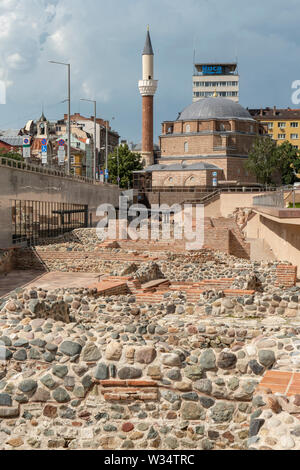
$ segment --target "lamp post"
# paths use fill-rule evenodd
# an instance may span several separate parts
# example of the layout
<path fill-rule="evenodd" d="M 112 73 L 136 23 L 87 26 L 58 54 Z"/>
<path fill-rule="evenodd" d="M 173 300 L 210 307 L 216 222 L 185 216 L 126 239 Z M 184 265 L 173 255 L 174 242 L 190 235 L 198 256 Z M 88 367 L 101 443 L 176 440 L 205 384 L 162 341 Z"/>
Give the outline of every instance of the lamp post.
<path fill-rule="evenodd" d="M 96 173 L 97 155 L 97 142 L 96 144 L 97 126 L 96 116 L 97 110 L 97 102 L 94 100 L 85 99 L 81 99 L 81 101 L 84 101 L 94 103 L 94 165 L 93 178 L 95 182 L 96 180 Z"/>
<path fill-rule="evenodd" d="M 67 98 L 68 104 L 68 143 L 67 150 L 68 148 L 67 154 L 68 152 L 67 159 L 67 173 L 69 176 L 70 172 L 71 150 L 71 123 L 70 119 L 71 115 L 71 81 L 70 74 L 71 76 L 70 69 L 71 68 L 70 64 L 60 62 L 56 61 L 49 61 L 49 63 L 67 66 L 68 68 L 68 100 Z"/>

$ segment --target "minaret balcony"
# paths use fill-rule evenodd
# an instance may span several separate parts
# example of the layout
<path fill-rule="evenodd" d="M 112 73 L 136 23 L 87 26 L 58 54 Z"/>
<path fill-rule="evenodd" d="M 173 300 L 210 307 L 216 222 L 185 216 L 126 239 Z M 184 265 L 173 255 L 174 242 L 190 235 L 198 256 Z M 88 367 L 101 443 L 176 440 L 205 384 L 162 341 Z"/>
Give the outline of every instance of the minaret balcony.
<path fill-rule="evenodd" d="M 143 80 L 139 81 L 139 86 L 140 94 L 143 96 L 154 96 L 157 90 L 158 85 L 158 81 L 156 80 Z"/>

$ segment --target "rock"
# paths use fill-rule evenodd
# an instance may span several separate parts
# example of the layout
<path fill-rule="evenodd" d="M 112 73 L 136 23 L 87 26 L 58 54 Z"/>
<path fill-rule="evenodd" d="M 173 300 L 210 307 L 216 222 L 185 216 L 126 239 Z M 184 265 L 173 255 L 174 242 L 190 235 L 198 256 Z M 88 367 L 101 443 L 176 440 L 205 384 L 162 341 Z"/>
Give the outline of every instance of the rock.
<path fill-rule="evenodd" d="M 32 398 L 32 401 L 35 402 L 47 402 L 49 399 L 50 401 L 50 394 L 47 390 L 40 388 L 39 387 Z"/>
<path fill-rule="evenodd" d="M 73 357 L 80 354 L 82 349 L 82 347 L 80 344 L 70 341 L 65 341 L 60 345 L 59 350 L 65 355 L 71 357 Z"/>
<path fill-rule="evenodd" d="M 210 395 L 212 392 L 212 382 L 208 379 L 204 379 L 196 381 L 194 384 L 193 383 L 194 388 L 200 392 Z"/>
<path fill-rule="evenodd" d="M 12 358 L 13 354 L 9 349 L 1 345 L 0 348 L 0 361 L 4 361 L 8 360 Z"/>
<path fill-rule="evenodd" d="M 179 369 L 173 369 L 169 371 L 168 370 L 166 374 L 167 378 L 168 378 L 173 381 L 177 381 L 181 380 L 181 373 Z"/>
<path fill-rule="evenodd" d="M 276 397 L 272 396 L 268 396 L 266 400 L 269 407 L 275 414 L 277 414 L 281 413 L 282 409 L 282 408 L 278 401 Z"/>
<path fill-rule="evenodd" d="M 127 433 L 133 430 L 134 429 L 134 425 L 131 423 L 124 423 L 122 426 L 122 431 Z"/>
<path fill-rule="evenodd" d="M 56 388 L 57 384 L 54 380 L 52 376 L 49 374 L 41 378 L 41 381 L 43 385 L 52 390 L 52 389 Z"/>
<path fill-rule="evenodd" d="M 122 355 L 122 352 L 123 348 L 121 344 L 121 343 L 116 342 L 112 342 L 107 346 L 106 353 L 106 359 L 108 360 L 115 361 L 119 361 Z"/>
<path fill-rule="evenodd" d="M 38 386 L 36 381 L 28 379 L 29 380 L 25 380 L 20 383 L 18 388 L 24 393 L 33 393 L 36 391 L 37 387 Z"/>
<path fill-rule="evenodd" d="M 180 396 L 171 391 L 170 390 L 166 391 L 163 390 L 161 393 L 162 398 L 166 400 L 171 403 L 175 403 L 175 402 L 180 400 Z"/>
<path fill-rule="evenodd" d="M 17 361 L 23 362 L 27 360 L 27 353 L 25 349 L 20 349 L 13 354 L 13 358 Z"/>
<path fill-rule="evenodd" d="M 66 390 L 64 388 L 60 387 L 58 387 L 53 393 L 52 395 L 55 401 L 56 401 L 59 403 L 66 403 L 70 401 L 70 397 Z"/>
<path fill-rule="evenodd" d="M 94 378 L 97 380 L 107 380 L 109 376 L 107 364 L 100 363 L 97 367 L 94 374 Z"/>
<path fill-rule="evenodd" d="M 227 352 L 223 352 L 219 355 L 217 364 L 219 368 L 226 370 L 230 369 L 234 369 L 236 365 L 237 361 L 237 356 L 236 358 L 235 354 Z"/>
<path fill-rule="evenodd" d="M 135 356 L 136 363 L 137 362 L 143 364 L 151 364 L 155 359 L 157 355 L 156 351 L 155 349 L 150 347 L 145 347 L 147 348 L 143 348 L 137 349 Z"/>
<path fill-rule="evenodd" d="M 50 405 L 46 405 L 43 411 L 43 415 L 46 417 L 53 419 L 57 417 L 57 407 Z"/>
<path fill-rule="evenodd" d="M 204 412 L 198 404 L 191 402 L 184 402 L 181 409 L 181 415 L 182 419 L 187 420 L 196 420 L 200 419 Z"/>
<path fill-rule="evenodd" d="M 19 437 L 20 438 L 16 438 L 8 440 L 6 443 L 12 447 L 16 448 L 21 447 L 24 443 L 23 439 Z"/>
<path fill-rule="evenodd" d="M 201 395 L 199 399 L 201 404 L 205 409 L 208 409 L 215 405 L 215 400 L 212 399 L 207 397 L 202 396 Z"/>
<path fill-rule="evenodd" d="M 203 370 L 201 367 L 195 366 L 190 366 L 185 368 L 184 373 L 187 378 L 194 381 L 198 381 L 197 380 L 202 378 L 203 376 Z"/>
<path fill-rule="evenodd" d="M 239 381 L 237 377 L 232 377 L 228 382 L 227 384 L 229 389 L 232 391 L 234 391 L 238 389 L 239 385 Z"/>
<path fill-rule="evenodd" d="M 251 438 L 258 435 L 261 428 L 264 425 L 265 421 L 264 419 L 255 419 L 250 422 L 249 435 L 250 439 Z"/>
<path fill-rule="evenodd" d="M 0 396 L 0 406 L 12 406 L 12 399 L 10 395 L 5 393 L 1 393 Z"/>
<path fill-rule="evenodd" d="M 213 350 L 212 349 L 208 349 L 201 354 L 200 361 L 200 367 L 204 370 L 214 370 L 216 367 L 216 357 Z"/>
<path fill-rule="evenodd" d="M 82 352 L 82 361 L 87 362 L 96 362 L 101 359 L 102 356 L 100 351 L 98 347 L 93 343 L 90 343 L 86 345 Z"/>
<path fill-rule="evenodd" d="M 142 370 L 137 368 L 131 367 L 124 367 L 120 369 L 118 373 L 118 377 L 122 380 L 131 379 L 137 379 L 141 377 L 142 375 Z"/>
<path fill-rule="evenodd" d="M 261 375 L 264 371 L 265 369 L 255 360 L 251 360 L 249 363 L 250 370 L 251 369 L 254 373 L 256 375 Z"/>
<path fill-rule="evenodd" d="M 68 367 L 64 365 L 62 365 L 56 364 L 52 369 L 53 374 L 58 377 L 60 378 L 64 378 L 68 373 Z"/>
<path fill-rule="evenodd" d="M 162 279 L 166 279 L 165 278 L 159 267 L 157 263 L 153 262 L 151 262 L 144 265 L 143 265 L 135 272 L 134 277 L 136 279 L 142 284 L 145 284 L 151 281 Z"/>
<path fill-rule="evenodd" d="M 220 402 L 215 405 L 211 412 L 212 419 L 217 423 L 223 423 L 231 421 L 234 411 L 235 408 L 233 404 L 229 404 L 224 402 Z"/>
<path fill-rule="evenodd" d="M 268 368 L 269 368 L 274 364 L 276 360 L 274 351 L 270 350 L 260 350 L 259 353 L 259 362 L 264 366 Z"/>
<path fill-rule="evenodd" d="M 162 354 L 161 359 L 162 364 L 168 366 L 173 367 L 175 366 L 180 367 L 182 364 L 182 362 L 179 356 L 179 355 L 172 353 L 170 354 Z"/>
<path fill-rule="evenodd" d="M 168 449 L 174 450 L 178 448 L 179 444 L 177 439 L 171 436 L 165 439 L 165 447 Z"/>
<path fill-rule="evenodd" d="M 283 449 L 293 449 L 295 447 L 295 443 L 294 439 L 290 436 L 288 435 L 283 435 L 280 439 L 280 444 Z"/>

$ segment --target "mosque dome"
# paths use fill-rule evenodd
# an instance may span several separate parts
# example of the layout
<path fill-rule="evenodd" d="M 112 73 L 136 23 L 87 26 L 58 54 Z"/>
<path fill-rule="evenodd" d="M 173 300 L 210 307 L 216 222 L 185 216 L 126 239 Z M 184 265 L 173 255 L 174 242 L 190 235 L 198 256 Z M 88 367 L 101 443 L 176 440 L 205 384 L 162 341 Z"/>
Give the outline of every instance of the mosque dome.
<path fill-rule="evenodd" d="M 206 98 L 195 102 L 184 109 L 180 114 L 177 120 L 179 121 L 196 120 L 219 119 L 229 119 L 250 120 L 254 120 L 248 111 L 240 105 L 229 99 L 218 97 L 214 97 L 210 98 Z"/>

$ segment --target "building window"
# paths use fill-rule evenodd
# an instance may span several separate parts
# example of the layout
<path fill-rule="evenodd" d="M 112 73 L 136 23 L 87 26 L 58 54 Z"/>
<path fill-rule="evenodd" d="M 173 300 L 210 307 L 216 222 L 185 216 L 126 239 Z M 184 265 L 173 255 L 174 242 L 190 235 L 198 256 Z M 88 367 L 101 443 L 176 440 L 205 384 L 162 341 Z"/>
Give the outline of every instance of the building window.
<path fill-rule="evenodd" d="M 77 141 L 76 146 L 79 150 L 80 148 L 80 143 L 78 142 Z"/>
<path fill-rule="evenodd" d="M 171 176 L 168 180 L 169 183 L 173 183 L 173 179 Z"/>
<path fill-rule="evenodd" d="M 184 152 L 187 153 L 188 153 L 189 149 L 189 145 L 188 142 L 185 142 L 184 145 Z"/>
<path fill-rule="evenodd" d="M 269 130 L 273 130 L 274 124 L 275 123 L 268 123 L 268 128 Z"/>
<path fill-rule="evenodd" d="M 286 138 L 286 134 L 278 134 L 278 139 L 280 140 L 284 140 Z"/>
<path fill-rule="evenodd" d="M 291 134 L 290 138 L 291 136 L 291 139 L 298 139 L 299 137 L 299 135 L 297 134 Z"/>
<path fill-rule="evenodd" d="M 273 134 L 268 134 L 268 135 L 272 140 L 273 138 Z"/>
<path fill-rule="evenodd" d="M 250 133 L 253 133 L 254 131 L 254 127 L 252 124 L 250 127 Z"/>
<path fill-rule="evenodd" d="M 186 127 L 186 132 L 189 133 L 191 132 L 191 127 L 192 126 L 188 125 Z"/>
<path fill-rule="evenodd" d="M 299 146 L 298 145 L 294 145 L 293 147 L 298 150 L 299 148 Z"/>
<path fill-rule="evenodd" d="M 292 128 L 298 128 L 299 127 L 299 123 L 297 122 L 291 122 L 290 125 Z"/>
<path fill-rule="evenodd" d="M 278 122 L 278 127 L 281 128 L 285 128 L 286 127 L 286 123 L 284 122 Z"/>

